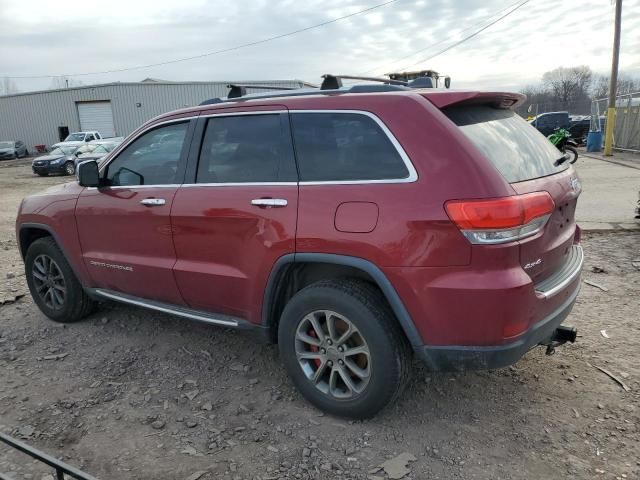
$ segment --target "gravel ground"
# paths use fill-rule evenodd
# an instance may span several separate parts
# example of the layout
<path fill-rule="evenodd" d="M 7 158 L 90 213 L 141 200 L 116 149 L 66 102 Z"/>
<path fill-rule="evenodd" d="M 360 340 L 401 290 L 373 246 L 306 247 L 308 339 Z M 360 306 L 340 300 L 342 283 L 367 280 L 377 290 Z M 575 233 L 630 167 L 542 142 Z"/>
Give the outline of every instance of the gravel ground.
<path fill-rule="evenodd" d="M 578 326 L 580 336 L 576 344 L 561 347 L 554 356 L 545 356 L 542 349 L 533 350 L 514 367 L 499 370 L 456 374 L 433 374 L 417 364 L 412 381 L 398 403 L 371 420 L 351 422 L 325 415 L 307 404 L 292 387 L 280 365 L 276 347 L 257 343 L 249 336 L 130 307 L 107 303 L 86 321 L 67 326 L 53 323 L 41 314 L 28 296 L 12 301 L 27 290 L 14 236 L 15 211 L 21 197 L 46 185 L 69 180 L 63 177 L 33 178 L 24 160 L 0 163 L 0 301 L 9 301 L 0 306 L 0 429 L 103 479 L 251 479 L 308 478 L 383 479 L 390 478 L 425 479 L 638 478 L 640 474 L 640 363 L 637 356 L 640 351 L 640 232 L 585 234 L 585 279 L 605 288 L 585 284 L 567 324 Z M 47 471 L 24 456 L 0 446 L 0 471 L 15 479 L 41 479 Z M 630 388 L 626 391 L 596 366 L 606 369 Z"/>

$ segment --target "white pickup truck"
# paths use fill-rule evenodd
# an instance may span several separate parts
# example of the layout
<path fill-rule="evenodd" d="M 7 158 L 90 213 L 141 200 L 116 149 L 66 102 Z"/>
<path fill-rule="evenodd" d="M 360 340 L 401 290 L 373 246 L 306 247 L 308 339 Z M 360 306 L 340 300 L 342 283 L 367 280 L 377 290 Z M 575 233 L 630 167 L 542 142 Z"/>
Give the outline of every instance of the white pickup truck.
<path fill-rule="evenodd" d="M 83 132 L 75 132 L 70 134 L 61 142 L 56 143 L 51 146 L 52 149 L 59 146 L 77 146 L 81 145 L 86 142 L 89 142 L 95 140 L 101 140 L 102 138 L 101 134 L 97 131 L 85 131 Z"/>

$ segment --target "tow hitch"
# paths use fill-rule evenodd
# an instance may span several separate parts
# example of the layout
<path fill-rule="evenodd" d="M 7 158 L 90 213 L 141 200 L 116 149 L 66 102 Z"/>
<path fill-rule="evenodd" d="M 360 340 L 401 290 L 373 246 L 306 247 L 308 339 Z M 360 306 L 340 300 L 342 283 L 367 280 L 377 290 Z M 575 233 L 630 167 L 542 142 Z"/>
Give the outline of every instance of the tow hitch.
<path fill-rule="evenodd" d="M 567 342 L 574 343 L 576 339 L 577 335 L 577 328 L 568 326 L 559 326 L 553 333 L 550 338 L 546 342 L 542 342 L 541 345 L 546 345 L 546 355 L 553 355 L 555 352 L 555 348 Z"/>

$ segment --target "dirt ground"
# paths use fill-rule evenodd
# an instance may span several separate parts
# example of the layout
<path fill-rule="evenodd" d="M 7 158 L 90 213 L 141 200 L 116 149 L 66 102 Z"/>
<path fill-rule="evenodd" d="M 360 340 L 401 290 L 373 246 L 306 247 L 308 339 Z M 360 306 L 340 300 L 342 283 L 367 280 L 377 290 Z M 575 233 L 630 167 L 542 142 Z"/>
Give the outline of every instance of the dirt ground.
<path fill-rule="evenodd" d="M 27 296 L 0 306 L 0 429 L 103 479 L 244 479 L 315 478 L 373 479 L 400 478 L 403 465 L 380 470 L 382 463 L 406 452 L 408 472 L 404 479 L 547 479 L 566 478 L 631 479 L 640 477 L 640 232 L 585 234 L 586 263 L 584 277 L 605 289 L 585 284 L 567 324 L 578 326 L 580 336 L 576 344 L 561 347 L 554 356 L 545 356 L 542 348 L 532 351 L 513 367 L 499 370 L 456 374 L 434 374 L 417 364 L 413 380 L 399 402 L 372 420 L 351 422 L 323 414 L 306 403 L 287 380 L 274 346 L 257 344 L 246 335 L 117 304 L 106 304 L 87 321 L 65 326 L 48 321 Z M 24 161 L 0 162 L 0 302 L 28 292 L 14 236 L 15 213 L 22 196 L 69 177 L 35 178 Z M 0 472 L 16 479 L 43 479 L 49 471 L 0 444 Z M 629 386 L 626 390 L 595 366 L 604 368 Z"/>

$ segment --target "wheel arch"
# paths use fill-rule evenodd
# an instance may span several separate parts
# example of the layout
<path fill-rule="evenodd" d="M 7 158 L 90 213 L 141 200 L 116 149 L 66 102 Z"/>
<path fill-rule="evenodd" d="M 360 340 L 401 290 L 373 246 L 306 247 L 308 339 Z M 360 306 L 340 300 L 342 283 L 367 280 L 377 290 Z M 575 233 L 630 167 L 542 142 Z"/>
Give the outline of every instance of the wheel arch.
<path fill-rule="evenodd" d="M 316 281 L 329 278 L 354 277 L 370 282 L 380 290 L 394 314 L 409 342 L 414 348 L 423 345 L 421 337 L 399 295 L 385 274 L 373 263 L 363 258 L 343 255 L 319 253 L 300 253 L 284 255 L 276 261 L 269 276 L 265 291 L 262 309 L 262 325 L 270 329 L 272 340 L 277 336 L 277 327 L 280 315 L 287 301 L 298 291 L 305 286 Z M 296 282 L 296 273 L 303 271 L 306 275 L 302 282 Z"/>
<path fill-rule="evenodd" d="M 80 283 L 85 287 L 84 276 L 81 275 L 73 257 L 69 255 L 68 251 L 63 243 L 52 227 L 46 224 L 29 222 L 21 224 L 18 228 L 17 240 L 22 260 L 25 260 L 28 248 L 32 243 L 40 238 L 46 237 L 50 237 L 54 240 L 69 264 L 74 274 Z"/>

